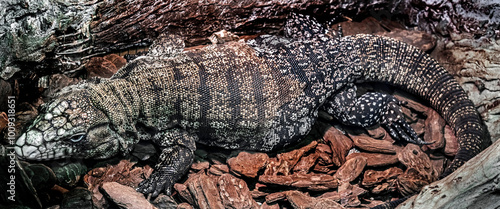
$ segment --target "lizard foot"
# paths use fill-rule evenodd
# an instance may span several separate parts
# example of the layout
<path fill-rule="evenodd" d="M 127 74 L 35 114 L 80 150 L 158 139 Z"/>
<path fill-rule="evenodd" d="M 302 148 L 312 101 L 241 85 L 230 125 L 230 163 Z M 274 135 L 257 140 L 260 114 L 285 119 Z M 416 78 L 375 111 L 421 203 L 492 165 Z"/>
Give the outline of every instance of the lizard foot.
<path fill-rule="evenodd" d="M 402 140 L 419 145 L 423 145 L 430 144 L 429 142 L 426 142 L 419 138 L 413 128 L 406 122 L 402 113 L 400 105 L 404 105 L 406 102 L 401 102 L 394 98 L 392 98 L 387 105 L 386 111 L 382 115 L 380 124 L 387 130 L 391 137 L 397 140 Z"/>
<path fill-rule="evenodd" d="M 160 172 L 153 172 L 149 178 L 144 180 L 139 184 L 137 189 L 135 190 L 142 193 L 147 196 L 147 195 L 151 194 L 151 198 L 156 198 L 163 190 L 166 195 L 170 195 L 173 184 L 174 183 L 171 177 L 163 175 L 162 176 Z"/>

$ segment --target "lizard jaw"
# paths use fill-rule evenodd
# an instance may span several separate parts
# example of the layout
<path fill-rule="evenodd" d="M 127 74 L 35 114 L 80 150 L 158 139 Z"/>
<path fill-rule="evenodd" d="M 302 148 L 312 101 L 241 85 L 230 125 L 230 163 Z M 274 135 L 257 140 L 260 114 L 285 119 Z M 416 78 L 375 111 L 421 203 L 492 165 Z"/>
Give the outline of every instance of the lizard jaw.
<path fill-rule="evenodd" d="M 17 155 L 20 159 L 41 161 L 42 160 L 50 160 L 64 158 L 67 154 L 71 152 L 71 148 L 66 146 L 56 145 L 56 142 L 34 143 L 30 144 L 25 142 L 27 136 L 26 132 L 19 137 L 14 148 Z M 37 142 L 42 140 L 31 140 L 32 142 L 35 141 Z"/>
<path fill-rule="evenodd" d="M 69 152 L 71 152 L 71 148 L 66 147 L 62 147 L 57 149 L 50 149 L 48 150 L 44 147 L 38 147 L 29 145 L 25 145 L 21 147 L 18 146 L 14 147 L 14 149 L 17 155 L 20 159 L 29 160 L 34 160 L 38 161 L 51 160 L 59 159 L 67 157 L 66 154 Z"/>

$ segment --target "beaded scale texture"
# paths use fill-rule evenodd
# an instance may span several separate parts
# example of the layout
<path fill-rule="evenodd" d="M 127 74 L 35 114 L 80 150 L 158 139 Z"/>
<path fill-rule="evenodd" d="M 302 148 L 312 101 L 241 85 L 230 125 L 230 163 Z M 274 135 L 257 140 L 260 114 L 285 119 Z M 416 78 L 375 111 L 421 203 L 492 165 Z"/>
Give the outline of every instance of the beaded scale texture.
<path fill-rule="evenodd" d="M 128 154 L 139 140 L 152 140 L 162 151 L 153 174 L 139 185 L 138 191 L 156 196 L 161 192 L 170 194 L 172 185 L 186 172 L 192 162 L 197 143 L 229 149 L 242 149 L 264 151 L 276 150 L 299 141 L 309 132 L 320 110 L 324 110 L 345 124 L 365 127 L 380 123 L 393 138 L 419 144 L 425 144 L 405 121 L 401 113 L 400 102 L 390 95 L 372 92 L 356 97 L 356 82 L 366 81 L 387 83 L 422 97 L 434 107 L 455 131 L 459 142 L 458 154 L 442 176 L 446 176 L 481 151 L 487 142 L 486 131 L 476 110 L 464 91 L 447 71 L 425 53 L 412 46 L 393 39 L 371 35 L 339 36 L 328 35 L 322 25 L 307 16 L 293 15 L 284 28 L 285 37 L 266 35 L 245 42 L 241 41 L 209 46 L 192 51 L 183 52 L 183 41 L 173 36 L 160 36 L 159 40 L 151 46 L 148 55 L 139 57 L 122 68 L 111 79 L 99 79 L 66 87 L 50 102 L 45 104 L 40 114 L 17 140 L 15 149 L 20 158 L 31 160 L 47 160 L 70 157 L 99 159 L 113 156 L 119 153 Z"/>

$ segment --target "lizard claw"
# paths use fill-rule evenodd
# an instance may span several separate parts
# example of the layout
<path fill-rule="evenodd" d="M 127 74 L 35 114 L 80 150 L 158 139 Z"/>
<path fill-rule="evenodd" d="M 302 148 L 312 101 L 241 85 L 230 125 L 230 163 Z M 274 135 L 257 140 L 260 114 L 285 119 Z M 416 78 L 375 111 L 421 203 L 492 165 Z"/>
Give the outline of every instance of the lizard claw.
<path fill-rule="evenodd" d="M 171 195 L 171 188 L 173 185 L 173 181 L 169 180 L 168 176 L 163 176 L 163 177 L 157 172 L 153 172 L 153 173 L 149 178 L 144 180 L 139 184 L 137 189 L 135 190 L 142 193 L 146 195 L 150 194 L 152 198 L 156 198 L 161 192 L 163 192 L 167 195 Z"/>
<path fill-rule="evenodd" d="M 416 133 L 411 126 L 404 121 L 402 121 L 398 123 L 397 122 L 393 122 L 389 124 L 382 124 L 383 126 L 388 132 L 391 137 L 398 140 L 402 140 L 419 145 L 425 145 L 434 143 L 432 142 L 426 142 L 419 138 Z"/>
<path fill-rule="evenodd" d="M 387 104 L 387 108 L 386 112 L 382 116 L 381 125 L 387 130 L 391 137 L 397 140 L 403 140 L 412 143 L 420 145 L 432 144 L 430 142 L 426 142 L 419 138 L 417 134 L 414 130 L 404 119 L 401 109 L 400 105 L 406 104 L 406 102 L 402 101 L 392 98 L 392 100 Z"/>

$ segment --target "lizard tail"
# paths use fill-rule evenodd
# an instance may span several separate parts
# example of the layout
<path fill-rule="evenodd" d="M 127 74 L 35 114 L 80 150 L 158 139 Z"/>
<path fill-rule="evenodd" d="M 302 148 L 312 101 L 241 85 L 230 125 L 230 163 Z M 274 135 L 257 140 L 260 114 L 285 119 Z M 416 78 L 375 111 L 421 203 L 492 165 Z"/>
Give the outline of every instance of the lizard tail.
<path fill-rule="evenodd" d="M 490 142 L 487 131 L 474 105 L 465 92 L 458 83 L 449 73 L 427 54 L 415 47 L 390 38 L 368 35 L 356 35 L 358 36 L 344 37 L 340 40 L 347 42 L 346 46 L 350 46 L 355 49 L 349 51 L 359 54 L 352 56 L 360 60 L 350 60 L 354 63 L 360 63 L 355 67 L 361 67 L 355 72 L 361 72 L 361 79 L 366 81 L 383 82 L 397 87 L 419 96 L 428 101 L 433 108 L 438 111 L 455 132 L 459 145 L 458 152 L 453 161 L 439 178 L 444 178 L 477 154 Z"/>

